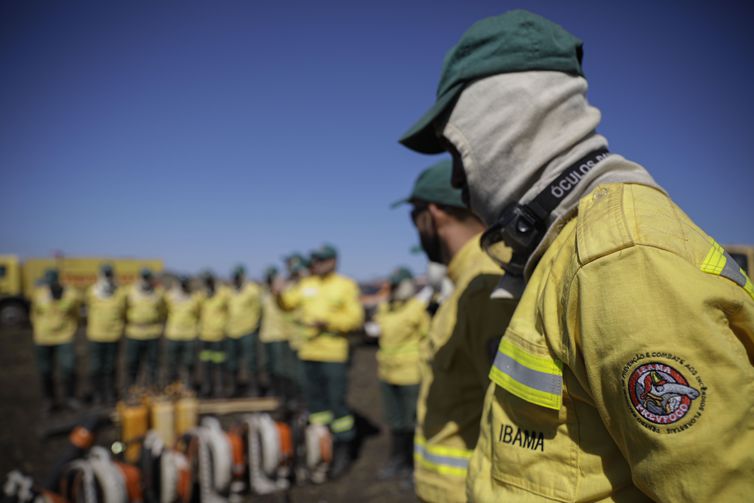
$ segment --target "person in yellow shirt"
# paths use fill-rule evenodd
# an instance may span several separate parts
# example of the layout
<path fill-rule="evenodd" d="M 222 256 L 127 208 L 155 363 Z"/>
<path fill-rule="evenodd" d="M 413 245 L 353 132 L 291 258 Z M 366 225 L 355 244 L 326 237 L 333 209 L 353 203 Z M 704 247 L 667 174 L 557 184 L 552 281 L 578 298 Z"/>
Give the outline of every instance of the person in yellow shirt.
<path fill-rule="evenodd" d="M 288 326 L 284 318 L 284 313 L 278 304 L 273 293 L 273 285 L 278 277 L 278 269 L 270 266 L 265 272 L 265 288 L 262 294 L 262 319 L 260 331 L 260 339 L 264 352 L 266 364 L 266 370 L 270 383 L 270 392 L 275 396 L 281 397 L 287 402 L 292 397 L 289 381 L 290 371 L 288 367 L 291 357 L 288 342 L 289 333 Z"/>
<path fill-rule="evenodd" d="M 583 43 L 559 25 L 530 12 L 518 10 L 476 22 L 446 56 L 436 105 L 400 140 L 407 146 L 427 154 L 449 149 L 454 158 L 454 183 L 468 195 L 468 201 L 487 226 L 481 241 L 486 253 L 507 270 L 498 295 L 524 294 L 495 355 L 482 417 L 480 437 L 469 468 L 466 484 L 469 501 L 657 501 L 748 501 L 754 491 L 754 285 L 728 253 L 685 214 L 643 167 L 607 150 L 607 139 L 597 132 L 602 114 L 586 99 L 587 81 L 582 70 Z M 714 175 L 726 178 L 724 161 Z"/>
<path fill-rule="evenodd" d="M 170 383 L 182 381 L 185 387 L 190 388 L 194 387 L 194 375 L 196 356 L 196 342 L 198 334 L 200 313 L 202 308 L 202 295 L 198 292 L 193 292 L 191 288 L 191 279 L 187 276 L 181 276 L 179 280 L 166 294 L 167 320 L 165 332 L 166 342 L 167 380 Z M 185 378 L 181 378 L 181 374 L 185 374 Z"/>
<path fill-rule="evenodd" d="M 95 403 L 112 404 L 117 397 L 116 368 L 119 344 L 125 328 L 126 306 L 126 291 L 116 283 L 114 268 L 109 264 L 104 264 L 101 268 L 99 276 L 95 284 L 90 287 L 86 297 L 88 317 L 87 322 L 87 329 L 90 385 Z"/>
<path fill-rule="evenodd" d="M 232 397 L 239 394 L 240 369 L 240 362 L 245 360 L 248 373 L 247 393 L 251 396 L 256 396 L 260 393 L 258 388 L 259 378 L 259 364 L 258 360 L 259 330 L 261 315 L 261 289 L 257 283 L 246 280 L 246 272 L 242 266 L 237 266 L 232 274 L 232 284 L 228 291 L 227 354 L 227 368 Z"/>
<path fill-rule="evenodd" d="M 225 342 L 228 318 L 228 300 L 229 294 L 226 287 L 218 284 L 213 274 L 208 272 L 203 275 L 204 291 L 201 308 L 199 338 L 200 342 L 199 362 L 202 367 L 200 393 L 202 397 L 220 397 L 224 395 L 224 377 L 227 358 Z"/>
<path fill-rule="evenodd" d="M 312 275 L 302 279 L 294 295 L 289 295 L 285 300 L 289 309 L 300 308 L 300 319 L 306 330 L 304 339 L 299 348 L 298 355 L 303 364 L 305 378 L 304 389 L 305 399 L 310 415 L 310 422 L 329 426 L 334 438 L 333 459 L 330 470 L 330 478 L 336 478 L 343 474 L 351 463 L 351 443 L 355 436 L 354 421 L 346 402 L 348 380 L 347 365 L 349 354 L 348 333 L 356 330 L 362 326 L 364 313 L 359 300 L 359 289 L 354 281 L 336 273 L 338 254 L 332 245 L 324 245 L 311 254 Z"/>
<path fill-rule="evenodd" d="M 291 384 L 290 398 L 295 402 L 300 402 L 303 394 L 305 379 L 302 363 L 298 355 L 299 349 L 306 335 L 307 330 L 301 319 L 300 302 L 297 301 L 302 280 L 310 275 L 309 262 L 304 256 L 298 253 L 294 253 L 284 259 L 289 278 L 284 281 L 275 281 L 272 285 L 272 290 L 276 297 L 277 303 L 283 310 L 282 316 L 288 337 L 288 346 L 290 351 L 287 352 L 288 360 L 287 367 Z M 293 304 L 298 307 L 292 309 Z"/>
<path fill-rule="evenodd" d="M 33 338 L 36 350 L 36 359 L 42 382 L 43 400 L 42 413 L 47 414 L 56 407 L 54 368 L 56 363 L 64 386 L 65 406 L 73 410 L 79 409 L 80 405 L 76 397 L 75 356 L 73 340 L 78 327 L 80 303 L 79 295 L 74 288 L 62 285 L 58 269 L 48 269 L 45 274 L 43 284 L 34 290 L 31 305 L 31 321 L 33 329 Z"/>
<path fill-rule="evenodd" d="M 431 323 L 428 336 L 421 350 L 421 382 L 417 411 L 414 478 L 416 493 L 420 500 L 435 502 L 465 502 L 464 483 L 470 458 L 478 437 L 485 391 L 489 382 L 487 375 L 495 353 L 495 348 L 514 310 L 515 302 L 508 300 L 491 300 L 490 295 L 500 279 L 499 267 L 480 249 L 479 238 L 483 227 L 478 218 L 465 208 L 460 191 L 450 186 L 451 162 L 445 159 L 425 169 L 417 178 L 410 196 L 403 201 L 412 205 L 411 217 L 419 235 L 422 248 L 430 261 L 447 265 L 447 273 L 454 286 L 453 291 L 440 305 Z"/>
<path fill-rule="evenodd" d="M 380 303 L 373 318 L 373 331 L 378 334 L 379 350 L 377 354 L 378 374 L 382 391 L 384 412 L 391 436 L 391 450 L 388 462 L 378 473 L 378 479 L 386 479 L 401 475 L 411 475 L 413 464 L 413 441 L 416 418 L 416 407 L 419 391 L 419 354 L 420 344 L 427 336 L 430 320 L 427 310 L 429 299 L 417 298 L 412 272 L 404 267 L 400 267 L 389 276 L 390 296 L 388 301 Z"/>
<path fill-rule="evenodd" d="M 166 314 L 166 310 L 163 289 L 157 285 L 156 280 L 151 270 L 145 268 L 140 271 L 139 279 L 129 289 L 127 293 L 126 330 L 126 365 L 128 385 L 132 386 L 136 384 L 140 369 L 145 368 L 146 386 L 158 386 L 157 378 L 159 355 L 159 340 L 163 330 Z"/>

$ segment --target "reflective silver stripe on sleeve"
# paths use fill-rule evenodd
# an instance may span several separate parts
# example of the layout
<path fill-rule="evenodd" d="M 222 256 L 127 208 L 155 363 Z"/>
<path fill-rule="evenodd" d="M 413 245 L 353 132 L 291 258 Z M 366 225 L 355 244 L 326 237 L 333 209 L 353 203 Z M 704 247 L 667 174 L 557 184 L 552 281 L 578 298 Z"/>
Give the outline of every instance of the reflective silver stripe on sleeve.
<path fill-rule="evenodd" d="M 502 372 L 518 382 L 536 390 L 555 395 L 560 395 L 562 392 L 562 376 L 537 371 L 529 368 L 521 364 L 509 356 L 498 351 L 493 365 Z"/>

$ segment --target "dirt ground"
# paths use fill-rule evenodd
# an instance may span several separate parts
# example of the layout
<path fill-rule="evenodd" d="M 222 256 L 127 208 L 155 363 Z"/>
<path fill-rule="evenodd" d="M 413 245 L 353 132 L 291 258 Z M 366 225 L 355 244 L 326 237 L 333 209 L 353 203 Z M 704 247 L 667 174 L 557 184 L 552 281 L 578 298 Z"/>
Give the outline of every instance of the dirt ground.
<path fill-rule="evenodd" d="M 41 396 L 30 329 L 11 329 L 0 329 L 0 436 L 0 443 L 3 453 L 0 457 L 0 478 L 12 469 L 19 469 L 34 476 L 35 480 L 43 481 L 67 444 L 65 434 L 49 436 L 44 433 L 56 428 L 64 429 L 66 424 L 76 421 L 82 415 L 59 411 L 46 420 L 40 416 Z M 358 344 L 353 348 L 350 372 L 349 403 L 357 417 L 357 425 L 361 441 L 359 456 L 349 473 L 341 479 L 318 486 L 308 485 L 293 488 L 286 493 L 262 498 L 254 497 L 252 501 L 305 503 L 327 503 L 352 502 L 358 499 L 361 503 L 378 502 L 404 503 L 416 501 L 411 488 L 394 481 L 378 482 L 374 477 L 387 456 L 388 436 L 382 417 L 380 393 L 376 376 L 375 347 Z M 81 379 L 80 394 L 87 391 L 83 378 L 86 367 L 84 335 L 80 332 L 77 336 L 77 365 Z M 97 443 L 108 447 L 119 436 L 114 426 L 98 434 Z"/>

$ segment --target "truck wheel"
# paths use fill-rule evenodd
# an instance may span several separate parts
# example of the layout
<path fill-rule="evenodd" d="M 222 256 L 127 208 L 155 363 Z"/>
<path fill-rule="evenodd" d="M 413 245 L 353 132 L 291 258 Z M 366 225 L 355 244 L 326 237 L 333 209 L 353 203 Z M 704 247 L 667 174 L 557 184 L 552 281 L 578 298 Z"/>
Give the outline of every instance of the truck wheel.
<path fill-rule="evenodd" d="M 17 327 L 22 325 L 28 321 L 27 312 L 25 306 L 20 302 L 10 301 L 0 305 L 0 326 L 5 327 Z"/>

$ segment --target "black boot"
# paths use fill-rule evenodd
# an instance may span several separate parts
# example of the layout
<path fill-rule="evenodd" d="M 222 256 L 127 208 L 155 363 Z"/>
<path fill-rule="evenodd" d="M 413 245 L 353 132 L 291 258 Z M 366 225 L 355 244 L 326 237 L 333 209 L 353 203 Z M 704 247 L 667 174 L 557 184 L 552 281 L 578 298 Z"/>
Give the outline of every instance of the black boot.
<path fill-rule="evenodd" d="M 403 470 L 403 475 L 412 478 L 414 465 L 414 431 L 401 432 L 401 450 Z"/>
<path fill-rule="evenodd" d="M 66 408 L 72 411 L 77 411 L 81 409 L 81 404 L 77 398 L 76 393 L 76 378 L 75 374 L 71 374 L 65 378 L 65 382 L 66 394 L 65 404 Z"/>
<path fill-rule="evenodd" d="M 42 403 L 40 412 L 44 416 L 49 415 L 57 406 L 55 398 L 55 391 L 54 380 L 52 374 L 43 374 L 41 379 L 42 383 Z"/>
<path fill-rule="evenodd" d="M 103 399 L 103 403 L 108 406 L 113 405 L 116 401 L 116 394 L 115 373 L 109 373 L 104 376 L 102 384 L 102 389 L 101 391 Z"/>
<path fill-rule="evenodd" d="M 341 441 L 335 440 L 333 447 L 333 458 L 328 475 L 330 479 L 337 479 L 346 473 L 352 464 L 351 451 L 351 441 Z"/>
<path fill-rule="evenodd" d="M 387 480 L 397 477 L 405 467 L 405 447 L 404 436 L 402 432 L 391 431 L 390 446 L 390 452 L 388 460 L 378 472 L 377 477 L 378 480 Z"/>
<path fill-rule="evenodd" d="M 212 395 L 213 389 L 213 381 L 212 368 L 211 364 L 207 362 L 203 362 L 201 365 L 201 374 L 202 378 L 200 388 L 200 396 L 203 398 L 208 398 Z"/>
<path fill-rule="evenodd" d="M 229 397 L 234 398 L 240 396 L 239 382 L 237 373 L 232 370 L 224 370 L 227 374 L 228 394 Z"/>
<path fill-rule="evenodd" d="M 250 373 L 248 379 L 247 385 L 246 394 L 249 397 L 255 398 L 261 396 L 259 386 L 258 375 Z"/>

